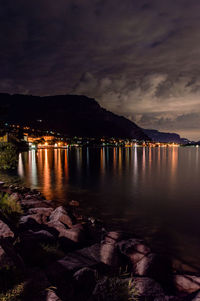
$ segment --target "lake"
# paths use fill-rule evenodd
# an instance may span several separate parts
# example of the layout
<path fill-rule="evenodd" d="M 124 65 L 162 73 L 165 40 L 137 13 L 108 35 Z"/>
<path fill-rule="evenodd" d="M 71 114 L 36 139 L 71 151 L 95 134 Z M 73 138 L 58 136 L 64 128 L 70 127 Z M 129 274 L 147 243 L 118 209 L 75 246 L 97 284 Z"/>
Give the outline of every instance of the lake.
<path fill-rule="evenodd" d="M 19 163 L 17 172 L 11 176 L 19 179 L 23 185 L 40 190 L 47 199 L 56 200 L 60 203 L 65 203 L 73 199 L 79 201 L 87 214 L 91 214 L 118 228 L 131 232 L 135 235 L 145 237 L 154 249 L 165 253 L 179 260 L 184 261 L 200 271 L 200 148 L 190 147 L 163 147 L 149 148 L 145 147 L 117 148 L 102 147 L 98 148 L 44 149 L 37 151 L 33 150 L 19 154 Z"/>

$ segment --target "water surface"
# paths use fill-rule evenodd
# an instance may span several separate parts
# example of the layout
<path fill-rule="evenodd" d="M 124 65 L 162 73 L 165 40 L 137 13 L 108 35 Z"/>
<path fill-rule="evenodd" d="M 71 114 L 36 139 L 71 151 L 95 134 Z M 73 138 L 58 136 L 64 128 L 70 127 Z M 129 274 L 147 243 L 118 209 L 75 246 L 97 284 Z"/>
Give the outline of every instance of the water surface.
<path fill-rule="evenodd" d="M 200 217 L 200 149 L 191 147 L 151 148 L 140 147 L 128 148 L 115 148 L 104 147 L 100 148 L 85 148 L 33 150 L 20 154 L 18 169 L 16 176 L 27 186 L 38 189 L 44 194 L 47 199 L 57 200 L 61 203 L 75 199 L 80 201 L 87 213 L 98 216 L 107 222 L 148 239 L 153 247 L 181 259 L 200 270 Z"/>

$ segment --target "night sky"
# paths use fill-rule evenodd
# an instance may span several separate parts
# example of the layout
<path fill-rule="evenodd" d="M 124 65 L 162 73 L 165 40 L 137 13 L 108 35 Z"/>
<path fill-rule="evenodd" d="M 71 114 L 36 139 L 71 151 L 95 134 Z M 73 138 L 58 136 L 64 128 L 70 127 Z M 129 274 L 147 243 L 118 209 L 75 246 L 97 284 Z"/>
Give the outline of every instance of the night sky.
<path fill-rule="evenodd" d="M 200 140 L 200 0 L 154 0 L 150 1 L 136 0 L 9 0 L 1 0 L 0 7 L 0 92 L 19 93 L 39 95 L 72 94 L 84 94 L 94 98 L 104 107 L 116 113 L 126 116 L 142 127 L 176 132 L 191 139 Z"/>

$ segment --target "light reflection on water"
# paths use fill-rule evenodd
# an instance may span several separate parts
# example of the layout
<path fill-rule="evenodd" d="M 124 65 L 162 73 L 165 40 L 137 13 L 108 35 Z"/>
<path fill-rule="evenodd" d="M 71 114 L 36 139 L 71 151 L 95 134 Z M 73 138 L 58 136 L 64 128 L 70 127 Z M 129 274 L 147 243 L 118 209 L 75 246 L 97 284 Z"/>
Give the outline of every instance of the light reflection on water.
<path fill-rule="evenodd" d="M 89 212 L 98 215 L 104 219 L 117 225 L 121 221 L 120 226 L 147 237 L 157 246 L 171 252 L 176 251 L 179 255 L 195 259 L 195 266 L 200 260 L 200 242 L 198 238 L 200 233 L 200 221 L 199 217 L 200 207 L 200 188 L 199 181 L 200 175 L 199 148 L 179 148 L 175 147 L 167 148 L 116 148 L 102 147 L 104 148 L 88 148 L 62 149 L 30 151 L 19 155 L 18 175 L 27 186 L 39 189 L 49 199 L 56 199 L 61 202 L 65 202 L 74 199 L 81 201 L 84 208 Z"/>

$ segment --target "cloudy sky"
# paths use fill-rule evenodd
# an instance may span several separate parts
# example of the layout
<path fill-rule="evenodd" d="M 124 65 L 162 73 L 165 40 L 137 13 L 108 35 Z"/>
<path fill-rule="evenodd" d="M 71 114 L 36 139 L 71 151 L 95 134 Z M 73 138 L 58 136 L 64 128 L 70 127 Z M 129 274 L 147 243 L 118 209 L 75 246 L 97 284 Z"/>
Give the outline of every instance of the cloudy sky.
<path fill-rule="evenodd" d="M 200 0 L 194 0 L 67 0 L 0 0 L 0 92 L 21 93 L 39 95 L 48 95 L 74 93 L 83 94 L 95 98 L 105 108 L 129 118 L 142 127 L 159 129 L 165 131 L 175 131 L 188 138 L 200 140 Z"/>

